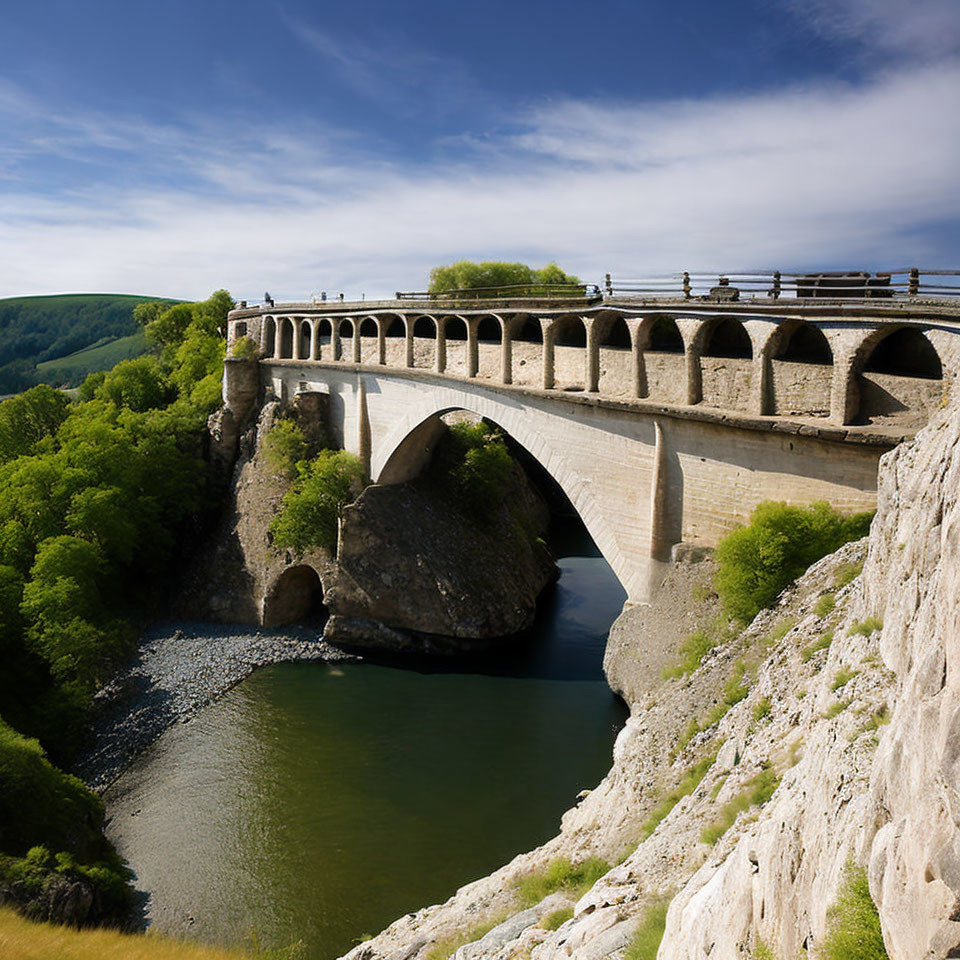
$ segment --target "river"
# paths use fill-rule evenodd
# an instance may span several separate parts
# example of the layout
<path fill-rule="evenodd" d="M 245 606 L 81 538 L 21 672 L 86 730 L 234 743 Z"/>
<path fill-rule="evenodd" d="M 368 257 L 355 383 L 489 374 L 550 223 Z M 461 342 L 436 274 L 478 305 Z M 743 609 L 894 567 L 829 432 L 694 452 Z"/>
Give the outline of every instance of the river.
<path fill-rule="evenodd" d="M 145 893 L 146 920 L 160 932 L 213 943 L 276 946 L 301 941 L 309 960 L 330 960 L 406 912 L 446 899 L 461 885 L 488 873 L 557 833 L 560 817 L 582 789 L 594 786 L 609 769 L 613 740 L 627 713 L 604 683 L 601 667 L 605 636 L 625 597 L 608 564 L 577 540 L 560 561 L 561 578 L 542 600 L 531 635 L 508 657 L 464 663 L 372 664 L 287 663 L 261 668 L 191 720 L 168 730 L 108 791 L 108 833 L 135 872 L 137 888 Z"/>

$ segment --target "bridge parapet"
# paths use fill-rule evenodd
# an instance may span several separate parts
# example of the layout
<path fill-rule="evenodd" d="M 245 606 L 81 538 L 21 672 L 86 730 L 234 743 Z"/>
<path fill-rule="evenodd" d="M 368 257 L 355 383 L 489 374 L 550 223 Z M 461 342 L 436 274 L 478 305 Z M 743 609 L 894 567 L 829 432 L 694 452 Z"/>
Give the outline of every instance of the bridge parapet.
<path fill-rule="evenodd" d="M 886 300 L 833 302 L 819 298 L 720 300 L 567 297 L 563 298 L 303 302 L 239 308 L 229 316 L 228 349 L 245 335 L 258 344 L 261 363 L 339 363 L 378 368 L 391 367 L 567 394 L 576 392 L 622 401 L 728 411 L 753 416 L 908 433 L 922 425 L 943 399 L 960 367 L 960 298 L 954 301 Z"/>

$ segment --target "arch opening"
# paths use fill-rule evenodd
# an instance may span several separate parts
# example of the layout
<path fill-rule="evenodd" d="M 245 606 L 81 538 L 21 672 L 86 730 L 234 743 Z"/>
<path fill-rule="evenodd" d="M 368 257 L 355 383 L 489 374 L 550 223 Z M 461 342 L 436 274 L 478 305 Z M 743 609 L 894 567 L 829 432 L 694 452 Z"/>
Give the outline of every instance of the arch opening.
<path fill-rule="evenodd" d="M 650 352 L 684 354 L 684 343 L 677 324 L 673 318 L 661 316 L 654 319 L 650 331 L 649 343 L 646 349 Z"/>
<path fill-rule="evenodd" d="M 684 343 L 677 322 L 670 316 L 658 316 L 643 320 L 638 338 L 639 392 L 641 396 L 663 402 L 681 404 L 686 402 L 686 380 L 687 376 Z"/>
<path fill-rule="evenodd" d="M 385 363 L 390 366 L 405 367 L 405 352 L 406 324 L 403 318 L 398 315 L 381 321 L 384 329 L 384 343 Z"/>
<path fill-rule="evenodd" d="M 585 389 L 586 339 L 586 327 L 579 316 L 568 316 L 555 319 L 553 330 L 554 356 L 554 388 L 566 391 L 581 391 Z"/>
<path fill-rule="evenodd" d="M 539 386 L 541 382 L 543 347 L 543 327 L 537 318 L 527 316 L 516 328 L 512 337 L 511 360 L 511 376 L 513 384 Z"/>
<path fill-rule="evenodd" d="M 816 326 L 800 320 L 784 321 L 772 335 L 769 348 L 768 395 L 763 399 L 764 412 L 772 415 L 826 417 L 830 415 L 833 373 L 833 354 L 826 336 Z"/>
<path fill-rule="evenodd" d="M 282 318 L 280 322 L 280 344 L 279 357 L 287 359 L 292 358 L 293 354 L 294 334 L 293 325 L 290 318 Z"/>
<path fill-rule="evenodd" d="M 598 390 L 601 395 L 614 396 L 630 396 L 633 392 L 632 349 L 632 340 L 629 328 L 622 317 L 616 317 L 601 333 L 598 341 L 599 363 Z"/>
<path fill-rule="evenodd" d="M 704 345 L 703 356 L 733 359 L 752 359 L 753 354 L 751 341 L 742 323 L 729 316 L 712 323 L 707 333 Z"/>
<path fill-rule="evenodd" d="M 833 363 L 833 354 L 826 337 L 820 329 L 803 321 L 794 321 L 785 329 L 773 354 L 773 358 L 787 362 L 811 364 L 824 364 L 828 365 Z"/>
<path fill-rule="evenodd" d="M 880 419 L 891 419 L 912 425 L 919 425 L 929 419 L 938 407 L 943 395 L 943 370 L 940 356 L 925 334 L 917 328 L 901 327 L 882 336 L 873 343 L 865 345 L 869 351 L 856 378 L 855 387 L 859 395 L 856 422 L 867 423 Z"/>
<path fill-rule="evenodd" d="M 276 331 L 276 324 L 274 318 L 266 318 L 264 329 L 264 335 L 263 352 L 265 357 L 272 358 L 275 356 L 277 342 Z"/>
<path fill-rule="evenodd" d="M 326 621 L 327 611 L 323 601 L 323 588 L 319 575 L 311 566 L 299 565 L 284 569 L 264 599 L 262 621 L 263 625 L 269 627 L 295 623 L 300 624 L 319 625 Z"/>
<path fill-rule="evenodd" d="M 434 366 L 436 358 L 437 334 L 437 325 L 432 317 L 424 315 L 417 318 L 414 323 L 412 332 L 414 353 L 414 367 L 428 369 Z"/>
<path fill-rule="evenodd" d="M 446 372 L 454 376 L 465 377 L 467 373 L 468 363 L 468 329 L 466 321 L 460 316 L 450 315 L 440 319 L 445 340 L 446 358 Z"/>
<path fill-rule="evenodd" d="M 500 375 L 502 330 L 500 321 L 494 316 L 484 316 L 478 324 L 476 332 L 477 342 L 477 357 L 478 365 L 477 374 L 478 378 L 498 380 Z"/>
<path fill-rule="evenodd" d="M 702 403 L 716 408 L 746 411 L 750 409 L 753 353 L 750 338 L 741 322 L 729 317 L 707 323 L 703 343 L 703 350 L 700 358 L 702 397 Z"/>
<path fill-rule="evenodd" d="M 311 356 L 312 334 L 312 328 L 309 320 L 302 320 L 299 325 L 299 332 L 297 357 L 301 359 L 309 359 Z"/>
<path fill-rule="evenodd" d="M 865 372 L 923 379 L 940 380 L 943 376 L 942 365 L 939 355 L 929 340 L 921 331 L 914 328 L 903 328 L 886 336 L 878 342 L 867 358 L 863 368 Z"/>
<path fill-rule="evenodd" d="M 361 347 L 361 362 L 368 364 L 375 364 L 379 362 L 379 346 L 377 319 L 367 316 L 359 323 L 359 331 Z"/>

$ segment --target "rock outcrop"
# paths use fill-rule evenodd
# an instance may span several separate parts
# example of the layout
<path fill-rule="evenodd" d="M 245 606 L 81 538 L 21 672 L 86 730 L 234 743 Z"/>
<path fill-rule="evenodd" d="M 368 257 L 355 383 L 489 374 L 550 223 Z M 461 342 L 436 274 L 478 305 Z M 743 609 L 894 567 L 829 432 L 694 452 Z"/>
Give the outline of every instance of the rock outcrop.
<path fill-rule="evenodd" d="M 480 523 L 454 501 L 419 483 L 368 487 L 355 503 L 345 509 L 337 569 L 325 596 L 331 615 L 324 632 L 327 640 L 342 645 L 436 652 L 459 652 L 519 633 L 532 623 L 538 596 L 557 574 L 554 561 L 538 536 L 546 532 L 550 515 L 544 502 L 515 462 L 505 493 L 493 511 Z"/>
<path fill-rule="evenodd" d="M 285 412 L 277 400 L 264 404 L 257 421 L 241 438 L 229 497 L 217 531 L 183 576 L 177 613 L 180 617 L 271 626 L 296 621 L 310 606 L 306 596 L 313 591 L 330 613 L 323 634 L 330 642 L 354 648 L 436 653 L 464 652 L 518 633 L 533 621 L 538 594 L 557 576 L 557 569 L 541 538 L 549 524 L 549 508 L 515 461 L 501 500 L 479 523 L 465 507 L 418 482 L 391 486 L 370 485 L 343 513 L 337 561 L 318 548 L 300 556 L 274 547 L 269 529 L 292 482 L 272 469 L 262 454 L 262 441 L 281 414 L 292 413 L 309 440 L 318 441 L 323 437 L 324 411 L 316 406 L 319 395 L 303 395 Z"/>
<path fill-rule="evenodd" d="M 670 900 L 658 960 L 750 957 L 765 949 L 782 960 L 817 951 L 827 931 L 827 916 L 849 861 L 866 866 L 891 960 L 931 960 L 960 955 L 960 436 L 960 404 L 955 404 L 910 442 L 882 461 L 879 509 L 870 537 L 820 561 L 742 633 L 715 648 L 690 676 L 657 684 L 643 683 L 635 666 L 617 659 L 633 657 L 649 615 L 628 610 L 612 633 L 606 669 L 630 698 L 632 714 L 615 745 L 612 769 L 604 781 L 564 816 L 558 836 L 488 877 L 464 887 L 445 903 L 407 916 L 347 955 L 351 960 L 424 960 L 434 943 L 489 918 L 521 913 L 515 883 L 563 856 L 577 863 L 595 855 L 617 864 L 572 905 L 574 915 L 556 930 L 546 930 L 542 915 L 518 931 L 502 923 L 483 939 L 457 950 L 456 959 L 521 960 L 621 958 L 651 905 Z"/>

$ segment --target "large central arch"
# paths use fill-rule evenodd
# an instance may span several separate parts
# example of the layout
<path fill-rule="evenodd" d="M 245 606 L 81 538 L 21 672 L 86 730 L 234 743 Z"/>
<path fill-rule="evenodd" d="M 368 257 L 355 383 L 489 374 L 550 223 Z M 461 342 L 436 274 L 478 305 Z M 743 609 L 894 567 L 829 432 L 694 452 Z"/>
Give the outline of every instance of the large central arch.
<path fill-rule="evenodd" d="M 429 461 L 435 445 L 446 429 L 442 417 L 448 413 L 463 410 L 494 423 L 529 453 L 559 486 L 574 508 L 603 557 L 608 562 L 629 596 L 639 596 L 645 591 L 647 571 L 638 569 L 636 555 L 630 559 L 592 491 L 592 481 L 582 476 L 572 458 L 561 448 L 547 446 L 542 433 L 520 405 L 460 392 L 454 401 L 425 391 L 426 398 L 400 416 L 379 443 L 374 443 L 371 453 L 371 480 L 386 484 L 407 482 L 417 476 Z M 649 514 L 649 488 L 637 491 L 637 521 L 640 526 Z"/>

